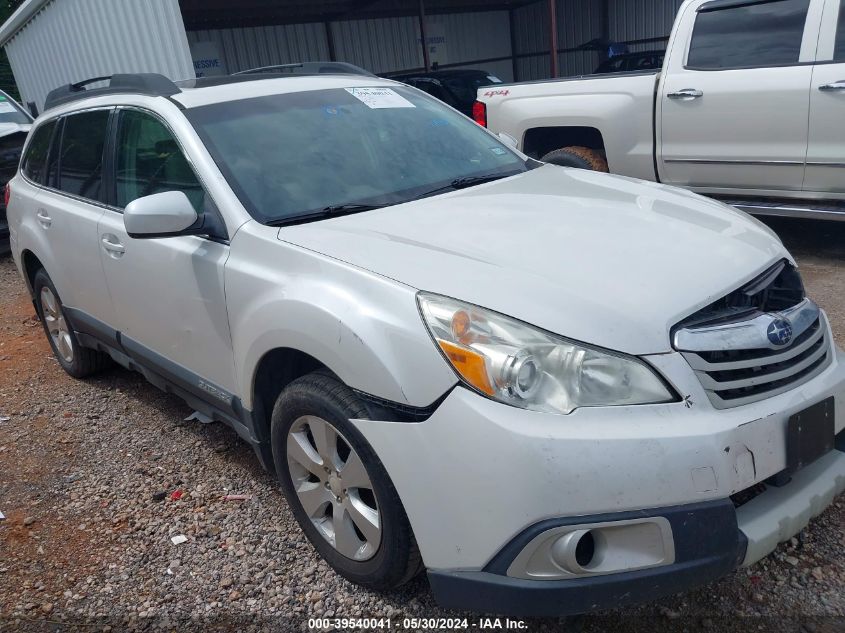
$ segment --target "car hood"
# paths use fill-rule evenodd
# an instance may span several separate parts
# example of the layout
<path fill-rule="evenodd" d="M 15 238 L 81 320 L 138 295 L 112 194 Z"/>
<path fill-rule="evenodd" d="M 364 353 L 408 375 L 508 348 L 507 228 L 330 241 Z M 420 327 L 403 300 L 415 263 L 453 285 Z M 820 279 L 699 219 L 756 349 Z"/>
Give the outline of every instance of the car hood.
<path fill-rule="evenodd" d="M 281 228 L 278 239 L 327 255 L 419 289 L 452 297 L 497 311 L 553 332 L 588 343 L 633 354 L 653 354 L 671 351 L 670 330 L 676 322 L 740 286 L 778 259 L 790 256 L 771 230 L 744 213 L 680 189 L 587 171 L 545 166 L 517 176 L 455 192 L 369 212 Z"/>

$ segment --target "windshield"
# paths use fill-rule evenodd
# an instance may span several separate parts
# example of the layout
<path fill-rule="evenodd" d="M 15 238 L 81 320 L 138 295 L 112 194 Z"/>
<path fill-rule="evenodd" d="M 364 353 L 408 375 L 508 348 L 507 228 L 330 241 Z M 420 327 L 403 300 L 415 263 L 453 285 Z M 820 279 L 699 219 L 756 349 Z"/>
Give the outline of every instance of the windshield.
<path fill-rule="evenodd" d="M 4 93 L 0 90 L 0 123 L 30 124 L 33 120 L 21 109 Z"/>
<path fill-rule="evenodd" d="M 280 94 L 192 108 L 186 113 L 238 197 L 254 218 L 265 223 L 276 223 L 343 205 L 391 205 L 450 188 L 450 183 L 469 177 L 490 177 L 510 175 L 527 170 L 524 160 L 471 120 L 409 87 L 384 87 L 337 89 Z"/>

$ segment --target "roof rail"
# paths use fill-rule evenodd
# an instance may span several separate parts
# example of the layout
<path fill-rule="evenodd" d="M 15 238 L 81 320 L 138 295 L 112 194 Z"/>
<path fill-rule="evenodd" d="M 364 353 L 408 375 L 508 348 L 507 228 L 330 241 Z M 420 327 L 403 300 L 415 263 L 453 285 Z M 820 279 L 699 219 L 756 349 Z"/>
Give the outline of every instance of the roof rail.
<path fill-rule="evenodd" d="M 234 75 L 242 75 L 264 73 L 287 73 L 297 75 L 332 74 L 350 74 L 374 77 L 376 76 L 372 73 L 352 64 L 344 62 L 325 62 L 316 61 L 310 62 L 293 63 L 260 67 L 241 71 L 231 74 Z"/>
<path fill-rule="evenodd" d="M 64 104 L 90 97 L 112 94 L 133 93 L 151 96 L 170 96 L 182 92 L 172 81 L 163 75 L 152 73 L 139 73 L 137 74 L 117 74 L 109 76 L 92 78 L 79 82 L 62 86 L 51 91 L 45 101 L 45 110 Z M 88 84 L 109 81 L 107 86 L 99 88 L 87 88 Z"/>

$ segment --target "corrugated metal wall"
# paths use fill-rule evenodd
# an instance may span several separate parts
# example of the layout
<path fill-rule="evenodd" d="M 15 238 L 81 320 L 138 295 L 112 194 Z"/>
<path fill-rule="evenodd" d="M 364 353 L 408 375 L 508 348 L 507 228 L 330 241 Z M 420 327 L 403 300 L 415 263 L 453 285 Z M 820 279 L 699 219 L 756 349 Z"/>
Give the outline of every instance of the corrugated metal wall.
<path fill-rule="evenodd" d="M 188 31 L 187 38 L 190 45 L 204 41 L 215 41 L 229 73 L 257 67 L 296 62 L 306 59 L 320 60 L 328 58 L 328 48 L 323 24 L 298 24 L 296 25 L 277 25 L 262 27 L 240 28 Z"/>
<path fill-rule="evenodd" d="M 421 67 L 423 63 L 419 39 L 418 20 L 413 17 L 392 18 L 343 21 L 332 24 L 337 60 L 355 64 L 375 73 L 380 73 Z"/>
<path fill-rule="evenodd" d="M 230 73 L 261 66 L 311 60 L 324 60 L 329 58 L 325 27 L 322 22 L 289 26 L 188 31 L 188 41 L 192 44 L 203 41 L 214 41 L 217 45 Z M 355 64 L 376 73 L 387 73 L 423 67 L 418 20 L 415 16 L 391 18 L 337 21 L 330 24 L 337 59 Z M 440 27 L 445 32 L 448 64 L 511 56 L 508 13 L 503 11 L 427 16 L 428 29 Z M 505 80 L 512 80 L 512 67 L 509 59 L 502 62 L 466 66 L 482 68 L 498 74 Z"/>
<path fill-rule="evenodd" d="M 549 18 L 547 2 L 541 1 L 516 10 L 514 15 L 516 54 L 540 54 L 519 58 L 517 63 L 519 81 L 545 78 L 549 76 L 550 66 L 547 52 L 549 48 Z M 557 9 L 558 49 L 568 49 L 577 47 L 602 35 L 602 19 L 603 3 L 599 0 L 558 0 Z M 559 75 L 564 76 L 587 74 L 593 71 L 599 63 L 599 53 L 592 51 L 559 52 Z"/>
<path fill-rule="evenodd" d="M 511 54 L 509 16 L 507 11 L 434 15 L 427 18 L 427 25 L 442 24 L 447 40 L 448 63 L 455 64 L 465 61 L 495 59 L 505 57 L 509 58 L 502 61 L 463 65 L 459 67 L 484 70 L 499 77 L 504 81 L 513 81 L 513 68 L 510 58 Z"/>
<path fill-rule="evenodd" d="M 677 10 L 685 0 L 609 0 L 609 24 L 610 38 L 615 41 L 625 41 L 668 36 L 671 32 Z M 650 46 L 654 48 L 661 48 L 661 44 Z"/>
<path fill-rule="evenodd" d="M 157 72 L 174 79 L 194 78 L 191 57 L 177 0 L 54 0 L 42 8 L 5 46 L 13 72 L 24 102 L 34 101 L 40 110 L 49 91 L 60 85 L 93 77 L 125 72 Z"/>

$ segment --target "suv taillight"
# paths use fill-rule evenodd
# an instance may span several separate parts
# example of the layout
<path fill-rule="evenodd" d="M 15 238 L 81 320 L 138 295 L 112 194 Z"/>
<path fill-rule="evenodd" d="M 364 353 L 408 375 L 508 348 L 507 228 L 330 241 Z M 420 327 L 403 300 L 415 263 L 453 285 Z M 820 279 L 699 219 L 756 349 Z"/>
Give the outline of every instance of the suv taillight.
<path fill-rule="evenodd" d="M 487 117 L 486 104 L 477 100 L 473 105 L 472 110 L 473 119 L 474 119 L 476 123 L 483 127 L 487 127 Z"/>
<path fill-rule="evenodd" d="M 11 191 L 11 187 L 9 182 L 5 185 L 4 196 L 4 207 L 8 207 L 10 201 Z"/>

